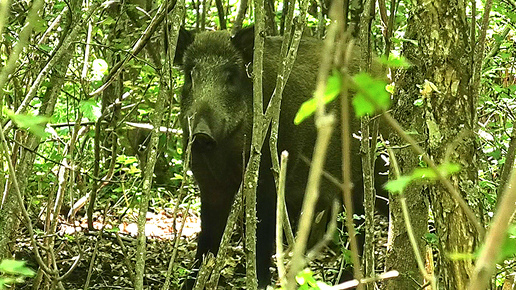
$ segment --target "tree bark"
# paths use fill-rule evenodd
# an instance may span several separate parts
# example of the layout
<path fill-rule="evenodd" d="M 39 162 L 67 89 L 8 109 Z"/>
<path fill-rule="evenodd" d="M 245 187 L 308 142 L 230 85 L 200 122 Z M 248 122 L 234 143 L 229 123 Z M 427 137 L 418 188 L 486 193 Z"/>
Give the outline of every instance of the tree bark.
<path fill-rule="evenodd" d="M 472 78 L 471 57 L 464 53 L 470 50 L 468 34 L 469 26 L 466 20 L 466 10 L 467 2 L 455 1 L 433 1 L 432 3 L 416 0 L 408 21 L 406 37 L 416 41 L 417 45 L 407 42 L 405 48 L 406 54 L 413 66 L 405 75 L 407 82 L 400 84 L 401 91 L 408 92 L 408 85 L 419 85 L 421 92 L 411 92 L 411 96 L 418 95 L 424 102 L 421 111 L 424 121 L 421 128 L 428 132 L 427 151 L 437 164 L 451 162 L 460 165 L 462 169 L 459 173 L 451 177 L 451 181 L 462 195 L 475 208 L 479 207 L 476 194 L 477 182 L 476 145 L 474 133 L 476 126 L 476 97 L 468 93 Z M 436 270 L 437 279 L 440 284 L 438 289 L 465 289 L 473 269 L 473 261 L 466 259 L 450 259 L 449 255 L 455 253 L 473 253 L 477 244 L 477 232 L 464 213 L 449 193 L 439 182 L 438 183 L 429 187 L 431 209 L 434 216 L 438 251 Z"/>
<path fill-rule="evenodd" d="M 386 281 L 386 289 L 391 290 L 419 289 L 418 284 L 423 285 L 423 278 L 418 269 L 405 224 L 399 195 L 390 196 L 389 211 L 390 209 L 389 227 L 388 248 L 386 260 L 386 270 L 396 270 L 400 272 L 400 277 Z M 396 119 L 405 130 L 413 133 L 412 137 L 424 144 L 426 139 L 423 109 L 412 104 L 419 96 L 416 85 L 424 80 L 417 73 L 420 69 L 414 65 L 402 74 L 397 81 L 398 91 L 396 96 L 397 100 L 393 114 Z M 420 254 L 424 257 L 425 249 L 424 235 L 428 232 L 428 204 L 427 199 L 428 189 L 422 185 L 412 184 L 404 191 L 412 227 Z M 394 151 L 394 156 L 390 158 L 396 158 L 402 175 L 408 175 L 418 166 L 419 162 L 418 156 L 411 147 L 407 147 L 404 141 L 399 136 L 390 135 L 389 140 L 392 148 L 402 148 Z M 408 50 L 406 56 L 410 61 L 417 55 Z M 391 168 L 391 176 L 393 171 Z"/>

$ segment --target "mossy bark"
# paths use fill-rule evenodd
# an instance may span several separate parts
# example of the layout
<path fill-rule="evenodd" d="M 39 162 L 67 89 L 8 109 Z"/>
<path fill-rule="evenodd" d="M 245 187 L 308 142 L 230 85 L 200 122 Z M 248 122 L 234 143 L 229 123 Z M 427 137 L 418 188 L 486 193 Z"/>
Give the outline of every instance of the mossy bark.
<path fill-rule="evenodd" d="M 398 84 L 400 99 L 409 98 L 405 103 L 409 107 L 413 100 L 419 98 L 423 100 L 423 106 L 406 111 L 408 120 L 414 122 L 407 130 L 415 130 L 420 134 L 424 132 L 426 136 L 422 139 L 426 145 L 426 149 L 437 165 L 452 162 L 461 166 L 461 171 L 450 178 L 452 183 L 477 214 L 481 211 L 477 193 L 477 182 L 476 143 L 474 134 L 476 127 L 476 97 L 469 92 L 472 79 L 471 50 L 469 37 L 469 24 L 466 19 L 466 1 L 441 1 L 425 2 L 417 0 L 414 4 L 408 23 L 406 37 L 418 43 L 407 42 L 404 48 L 404 53 L 413 65 L 401 78 Z M 459 253 L 471 253 L 476 249 L 478 239 L 476 230 L 451 195 L 439 182 L 428 187 L 431 213 L 434 215 L 437 253 L 436 274 L 440 289 L 465 289 L 473 269 L 473 264 L 471 260 L 450 259 L 450 254 Z M 402 120 L 402 124 L 410 124 Z"/>
<path fill-rule="evenodd" d="M 386 289 L 393 290 L 418 289 L 423 283 L 423 278 L 418 268 L 413 249 L 409 240 L 400 202 L 401 195 L 390 195 L 390 215 L 388 248 L 386 260 L 386 270 L 396 270 L 400 272 L 400 277 L 386 282 Z M 398 76 L 397 84 L 398 90 L 393 115 L 407 133 L 408 131 L 424 149 L 427 138 L 423 108 L 414 106 L 414 102 L 419 96 L 416 84 L 423 80 L 418 73 L 419 69 L 414 66 Z M 423 258 L 425 247 L 424 236 L 428 231 L 428 188 L 420 184 L 412 184 L 404 191 L 403 195 L 406 200 L 411 224 L 420 254 Z M 419 166 L 419 157 L 398 135 L 390 134 L 389 140 L 402 175 L 408 175 Z M 411 59 L 412 52 L 407 51 L 407 57 Z M 391 168 L 391 179 L 395 178 L 392 174 Z"/>

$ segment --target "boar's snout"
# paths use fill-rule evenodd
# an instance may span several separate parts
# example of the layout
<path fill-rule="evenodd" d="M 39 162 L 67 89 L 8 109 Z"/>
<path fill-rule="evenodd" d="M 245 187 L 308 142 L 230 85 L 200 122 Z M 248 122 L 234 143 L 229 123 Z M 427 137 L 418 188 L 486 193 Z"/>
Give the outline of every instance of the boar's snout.
<path fill-rule="evenodd" d="M 204 119 L 200 119 L 196 126 L 194 127 L 192 132 L 193 144 L 192 144 L 195 149 L 206 150 L 210 150 L 214 148 L 216 144 L 216 142 L 210 127 Z"/>

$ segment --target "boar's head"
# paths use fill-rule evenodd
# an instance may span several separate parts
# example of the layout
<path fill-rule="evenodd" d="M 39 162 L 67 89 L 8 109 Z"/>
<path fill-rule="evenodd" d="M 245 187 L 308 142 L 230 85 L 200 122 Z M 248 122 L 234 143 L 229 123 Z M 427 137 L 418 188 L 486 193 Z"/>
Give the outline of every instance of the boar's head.
<path fill-rule="evenodd" d="M 197 171 L 203 170 L 203 174 L 209 174 L 212 178 L 218 176 L 220 181 L 227 178 L 227 174 L 234 175 L 235 182 L 240 183 L 244 156 L 248 156 L 252 124 L 252 80 L 248 69 L 251 65 L 253 46 L 254 29 L 248 28 L 233 36 L 227 31 L 192 33 L 185 30 L 181 30 L 178 42 L 176 57 L 176 63 L 181 64 L 185 75 L 185 79 L 181 97 L 181 120 L 184 137 L 184 145 L 192 139 L 192 169 L 198 180 Z"/>

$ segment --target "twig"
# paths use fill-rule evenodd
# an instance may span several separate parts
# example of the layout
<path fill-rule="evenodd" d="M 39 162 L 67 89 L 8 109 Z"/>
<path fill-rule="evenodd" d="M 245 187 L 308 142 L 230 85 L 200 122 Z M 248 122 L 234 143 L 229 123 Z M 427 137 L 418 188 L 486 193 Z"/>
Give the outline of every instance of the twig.
<path fill-rule="evenodd" d="M 403 128 L 400 125 L 388 112 L 382 112 L 382 116 L 387 122 L 399 135 L 403 139 L 411 145 L 413 149 L 417 154 L 422 156 L 423 160 L 427 163 L 428 167 L 435 173 L 438 179 L 450 193 L 453 198 L 459 205 L 466 215 L 469 220 L 475 228 L 479 236 L 482 240 L 485 234 L 485 230 L 478 221 L 474 213 L 460 194 L 448 179 L 444 177 L 442 173 L 439 170 L 434 162 L 429 156 L 418 144 L 411 136 L 404 132 Z M 355 84 L 353 79 L 350 76 L 346 77 L 346 81 Z M 377 103 L 372 102 L 373 106 Z M 363 94 L 367 97 L 367 93 Z"/>
<path fill-rule="evenodd" d="M 246 12 L 248 4 L 248 0 L 240 0 L 238 5 L 236 18 L 233 24 L 232 33 L 233 35 L 242 28 L 242 24 L 245 17 Z"/>
<path fill-rule="evenodd" d="M 191 203 L 190 201 L 187 206 L 183 211 L 183 218 L 179 231 L 176 231 L 176 232 L 172 254 L 170 258 L 169 265 L 167 271 L 165 282 L 163 285 L 162 289 L 164 290 L 168 290 L 169 288 L 170 283 L 170 279 L 172 275 L 172 271 L 174 267 L 175 259 L 176 258 L 179 246 L 180 238 L 187 220 L 187 215 L 190 209 Z"/>
<path fill-rule="evenodd" d="M 121 248 L 121 252 L 124 253 L 123 257 L 124 263 L 127 268 L 127 272 L 129 276 L 130 281 L 134 284 L 135 280 L 134 268 L 131 261 L 126 253 L 128 253 L 123 241 L 118 232 L 114 232 L 116 239 L 117 242 Z"/>
<path fill-rule="evenodd" d="M 73 41 L 74 41 L 79 30 L 83 28 L 86 21 L 89 21 L 89 19 L 97 9 L 101 2 L 95 2 L 86 13 L 86 17 L 82 19 L 77 23 L 66 37 L 63 42 L 63 44 L 54 51 L 50 60 L 46 64 L 40 72 L 34 81 L 31 85 L 24 99 L 16 111 L 16 115 L 17 114 L 23 113 L 31 101 L 35 96 L 41 84 L 45 78 L 47 74 L 61 59 L 66 53 L 69 53 L 69 48 Z M 9 131 L 12 126 L 12 121 L 9 121 L 4 127 L 4 131 Z M 2 77 L 0 74 L 0 88 L 3 86 L 2 81 Z M 0 99 L 2 94 L 0 90 Z M 35 8 L 36 4 L 32 7 Z M 39 1 L 35 2 L 38 3 Z"/>
<path fill-rule="evenodd" d="M 279 162 L 278 158 L 277 145 L 279 126 L 280 111 L 283 93 L 286 83 L 289 77 L 297 55 L 298 48 L 301 38 L 304 25 L 297 26 L 292 33 L 291 25 L 293 18 L 295 5 L 290 5 L 288 10 L 286 22 L 289 26 L 285 31 L 280 52 L 280 62 L 274 91 L 266 110 L 265 117 L 265 122 L 268 124 L 270 119 L 272 122 L 269 143 L 273 171 L 276 188 L 279 188 L 277 174 L 279 171 Z M 294 238 L 286 204 L 282 203 L 277 206 L 284 206 L 284 214 L 282 226 L 284 229 L 287 240 L 290 245 L 293 245 Z M 306 7 L 301 7 L 301 13 L 300 18 L 305 19 Z M 291 34 L 295 34 L 291 43 Z M 268 128 L 268 125 L 264 129 Z"/>
<path fill-rule="evenodd" d="M 185 193 L 186 181 L 188 180 L 188 176 L 187 172 L 189 171 L 190 160 L 191 156 L 191 150 L 193 139 L 189 137 L 189 141 L 187 147 L 185 151 L 185 157 L 183 171 L 183 175 L 181 185 L 179 190 L 179 194 L 178 203 L 174 210 L 173 216 L 174 220 L 174 225 L 177 216 L 176 213 L 179 205 L 179 201 L 182 200 Z M 180 230 L 176 233 L 175 240 L 175 244 L 174 248 L 173 253 L 170 259 L 166 277 L 165 282 L 163 285 L 162 289 L 165 290 L 169 289 L 170 282 L 170 278 L 173 268 L 175 258 L 180 238 L 186 221 L 186 217 L 188 212 L 190 208 L 190 202 L 187 207 L 183 212 L 183 219 L 182 224 Z"/>
<path fill-rule="evenodd" d="M 333 129 L 335 118 L 331 115 L 323 116 L 316 118 L 316 124 L 318 132 L 312 163 L 310 170 L 306 189 L 302 207 L 302 213 L 299 224 L 293 251 L 293 256 L 291 262 L 291 267 L 287 277 L 289 289 L 294 289 L 295 285 L 295 277 L 305 264 L 304 261 L 304 254 L 313 219 L 314 212 L 319 194 L 319 186 L 322 175 L 324 160 Z"/>
<path fill-rule="evenodd" d="M 323 98 L 326 86 L 329 69 L 332 59 L 332 49 L 335 39 L 337 27 L 337 23 L 331 23 L 328 34 L 324 44 L 322 56 L 323 56 L 317 79 L 317 85 L 315 95 L 317 102 L 317 108 L 315 114 L 315 119 L 317 130 L 317 136 L 312 163 L 310 168 L 307 186 L 305 192 L 302 208 L 302 213 L 299 223 L 291 261 L 291 267 L 287 275 L 288 283 L 288 289 L 295 289 L 295 277 L 304 265 L 304 254 L 312 222 L 315 206 L 319 193 L 319 184 L 323 170 L 323 165 L 326 153 L 334 123 L 334 117 L 325 113 Z M 339 8 L 331 8 L 334 9 L 341 9 Z M 335 7 L 339 5 L 332 5 Z"/>
<path fill-rule="evenodd" d="M 256 236 L 257 227 L 256 194 L 258 179 L 258 173 L 260 165 L 260 154 L 261 150 L 265 124 L 263 114 L 263 68 L 264 38 L 261 34 L 265 32 L 264 0 L 255 0 L 255 21 L 254 42 L 253 67 L 253 117 L 252 136 L 249 159 L 243 180 L 243 195 L 245 199 L 245 238 L 246 260 L 246 288 L 250 290 L 257 290 L 256 255 Z"/>
<path fill-rule="evenodd" d="M 509 147 L 508 147 L 506 156 L 505 157 L 505 162 L 502 169 L 502 174 L 501 172 L 498 190 L 498 196 L 501 196 L 502 191 L 505 187 L 510 175 L 510 173 L 514 164 L 516 153 L 516 130 L 513 130 L 511 135 L 511 139 L 509 143 Z M 497 199 L 500 200 L 502 199 Z"/>
<path fill-rule="evenodd" d="M 11 75 L 15 69 L 16 63 L 32 32 L 32 28 L 34 23 L 38 21 L 38 14 L 39 10 L 43 7 L 44 1 L 40 0 L 32 2 L 32 6 L 27 16 L 27 21 L 25 25 L 21 31 L 19 35 L 17 43 L 13 49 L 10 54 L 7 62 L 3 68 L 0 73 L 0 102 L 3 103 L 3 98 L 4 92 L 3 88 L 8 79 L 9 75 Z M 1 9 L 2 17 L 0 21 L 0 30 L 4 30 L 3 29 L 4 24 L 7 18 L 6 16 L 8 9 L 8 1 L 2 1 L 1 5 Z M 3 131 L 7 131 L 5 127 Z"/>
<path fill-rule="evenodd" d="M 67 272 L 60 277 L 58 277 L 57 281 L 62 281 L 68 277 L 77 267 L 78 266 L 80 261 L 81 261 L 82 255 L 82 251 L 81 251 L 78 256 L 73 257 L 72 260 L 74 260 L 73 264 L 72 265 L 67 271 Z"/>
<path fill-rule="evenodd" d="M 352 190 L 351 171 L 351 157 L 350 153 L 351 145 L 351 134 L 349 121 L 351 117 L 349 106 L 349 90 L 348 83 L 343 80 L 341 90 L 341 107 L 342 153 L 342 162 L 343 198 L 346 211 L 346 226 L 348 233 L 351 252 L 351 257 L 353 265 L 353 272 L 354 276 L 359 282 L 362 277 L 358 246 L 353 220 L 353 202 L 351 188 Z M 351 42 L 345 51 L 346 53 L 344 59 L 345 63 L 340 70 L 346 70 L 349 66 L 353 44 Z M 347 16 L 339 9 L 334 10 L 335 17 L 339 22 L 344 23 Z M 345 41 L 347 31 L 345 30 L 341 30 L 341 41 Z M 335 5 L 340 7 L 344 4 L 340 1 Z M 364 288 L 358 284 L 359 289 Z"/>
<path fill-rule="evenodd" d="M 38 45 L 42 45 L 43 43 L 48 37 L 54 28 L 58 25 L 62 18 L 65 13 L 68 12 L 68 6 L 65 6 L 61 12 L 59 14 L 52 22 L 40 38 L 37 43 Z M 1 30 L 0 33 L 1 35 Z"/>
<path fill-rule="evenodd" d="M 503 39 L 506 39 L 507 36 L 511 30 L 510 24 L 506 24 L 506 25 L 500 36 L 500 40 L 496 41 L 488 53 L 483 60 L 482 68 L 483 67 L 485 67 L 488 61 L 498 53 L 501 45 L 503 43 Z"/>
<path fill-rule="evenodd" d="M 155 16 L 151 21 L 149 25 L 135 44 L 132 49 L 130 53 L 122 60 L 113 66 L 113 68 L 109 71 L 108 75 L 104 84 L 95 91 L 90 94 L 90 97 L 100 94 L 103 91 L 112 83 L 125 64 L 139 53 L 147 43 L 151 37 L 157 29 L 163 20 L 167 11 L 176 4 L 176 1 L 170 1 L 169 6 L 166 8 L 167 0 L 161 4 L 157 11 Z"/>
<path fill-rule="evenodd" d="M 417 143 L 411 136 L 405 133 L 397 121 L 388 113 L 382 113 L 383 117 L 389 124 L 399 135 L 402 138 L 411 145 L 413 149 L 417 154 L 422 156 L 423 159 L 436 175 L 445 187 L 450 193 L 454 199 L 459 205 L 475 228 L 481 239 L 483 239 L 485 232 L 484 228 L 481 226 L 472 210 L 471 209 L 456 189 L 447 178 L 445 178 L 439 170 L 436 165 L 433 161 L 428 155 Z"/>
<path fill-rule="evenodd" d="M 283 288 L 287 289 L 287 280 L 285 276 L 286 272 L 283 256 L 283 233 L 282 228 L 283 222 L 283 218 L 286 213 L 284 212 L 285 206 L 285 186 L 287 166 L 288 155 L 288 151 L 283 151 L 281 155 L 281 163 L 279 175 L 277 200 L 276 215 L 276 252 L 277 266 L 279 279 Z"/>
<path fill-rule="evenodd" d="M 499 207 L 492 221 L 490 230 L 485 240 L 484 246 L 476 263 L 475 269 L 467 289 L 472 290 L 481 290 L 486 288 L 495 269 L 496 264 L 500 256 L 500 252 L 503 248 L 502 246 L 506 238 L 508 228 L 510 223 L 511 217 L 516 208 L 516 167 L 513 166 L 509 183 L 505 188 Z"/>
<path fill-rule="evenodd" d="M 473 75 L 471 88 L 472 92 L 472 96 L 476 99 L 478 99 L 478 94 L 480 86 L 481 73 L 484 56 L 484 49 L 487 31 L 489 24 L 489 15 L 491 10 L 492 4 L 492 0 L 487 0 L 484 6 L 484 12 L 482 20 L 482 28 L 479 33 L 479 37 L 477 41 L 475 46 L 475 50 L 473 51 L 474 55 Z M 474 38 L 476 36 L 472 35 L 470 37 Z M 474 21 L 471 25 L 475 25 Z M 475 104 L 477 102 L 472 102 Z M 476 112 L 474 109 L 472 111 Z"/>
<path fill-rule="evenodd" d="M 8 166 L 10 178 L 15 191 L 11 191 L 10 194 L 14 194 L 17 200 L 22 213 L 23 219 L 26 225 L 29 235 L 31 238 L 31 243 L 34 255 L 36 260 L 38 264 L 44 272 L 50 275 L 58 275 L 58 272 L 53 270 L 48 267 L 42 259 L 38 249 L 37 243 L 35 239 L 35 235 L 30 217 L 28 213 L 24 204 L 23 199 L 18 182 L 18 178 L 13 164 L 11 159 L 9 158 L 10 154 L 7 141 L 6 141 L 3 129 L 0 126 L 0 140 L 3 153 L 6 162 Z"/>
<path fill-rule="evenodd" d="M 4 41 L 3 36 L 3 29 L 5 25 L 6 20 L 8 19 L 7 14 L 9 10 L 10 5 L 9 7 L 10 1 L 9 0 L 5 0 L 0 2 L 0 42 L 2 42 Z M 0 88 L 1 90 L 2 86 L 0 83 Z M 1 99 L 1 94 L 0 97 Z"/>
<path fill-rule="evenodd" d="M 362 279 L 360 280 L 360 284 L 365 284 L 388 279 L 395 278 L 399 276 L 399 274 L 397 271 L 393 270 L 374 277 Z M 354 280 L 348 281 L 344 283 L 340 284 L 334 286 L 329 288 L 331 290 L 337 290 L 350 289 L 358 286 L 359 285 L 359 281 L 355 279 Z"/>
<path fill-rule="evenodd" d="M 337 218 L 340 211 L 341 206 L 339 202 L 335 201 L 332 206 L 330 222 L 327 230 L 322 239 L 314 246 L 309 251 L 306 256 L 307 257 L 306 262 L 310 261 L 316 258 L 316 257 L 329 242 L 333 240 L 335 232 L 337 229 Z"/>
<path fill-rule="evenodd" d="M 421 273 L 429 283 L 433 289 L 437 290 L 436 280 L 435 277 L 426 271 L 424 261 L 420 254 L 415 236 L 411 222 L 405 195 L 402 192 L 399 199 L 400 201 L 408 237 L 412 247 L 419 269 Z M 394 170 L 394 174 L 397 179 L 401 177 L 400 169 L 398 165 L 396 157 L 391 147 L 387 147 L 391 164 L 391 166 Z"/>
<path fill-rule="evenodd" d="M 95 245 L 89 265 L 88 271 L 85 283 L 84 284 L 84 290 L 88 290 L 89 288 L 89 284 L 93 273 L 93 269 L 98 251 L 99 246 L 103 239 L 102 237 L 105 228 L 108 223 L 106 219 L 107 215 L 107 208 L 108 210 L 109 203 L 107 203 L 105 208 L 104 211 L 104 216 L 103 220 L 105 221 L 102 225 L 102 226 L 97 236 L 97 241 Z"/>

